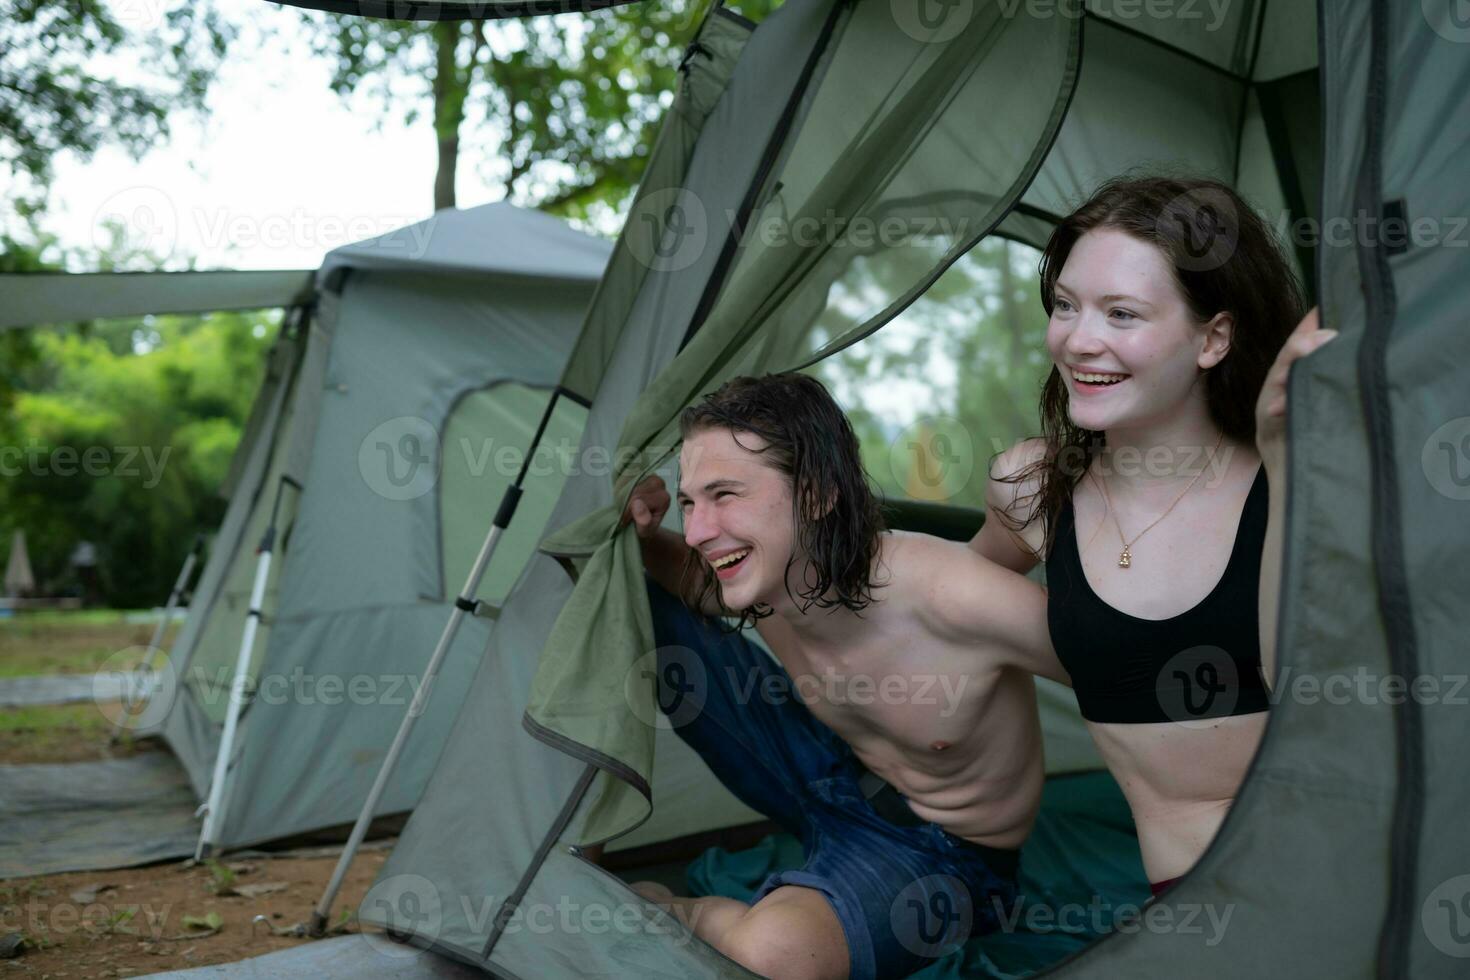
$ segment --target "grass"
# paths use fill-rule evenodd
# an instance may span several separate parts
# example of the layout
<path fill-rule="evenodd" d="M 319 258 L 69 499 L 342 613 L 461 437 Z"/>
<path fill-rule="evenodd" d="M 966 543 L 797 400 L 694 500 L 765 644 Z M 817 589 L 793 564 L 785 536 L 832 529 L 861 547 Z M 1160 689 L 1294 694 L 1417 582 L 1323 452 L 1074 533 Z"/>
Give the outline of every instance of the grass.
<path fill-rule="evenodd" d="M 155 626 L 150 623 L 127 623 L 124 610 L 75 610 L 27 613 L 0 621 L 0 678 L 61 674 L 88 675 L 101 668 L 124 669 L 136 666 L 144 657 Z M 98 705 L 88 702 L 75 704 L 34 706 L 0 709 L 0 763 L 47 763 L 101 758 L 106 753 L 121 755 L 134 751 L 130 742 L 107 750 L 107 743 L 114 730 L 110 718 Z M 175 625 L 164 635 L 165 650 L 179 628 Z"/>
<path fill-rule="evenodd" d="M 99 618 L 97 609 L 61 613 L 28 614 L 0 622 L 0 678 L 38 675 L 90 673 L 106 664 L 110 668 L 130 667 L 141 661 L 154 630 L 153 623 L 125 623 L 122 612 L 112 610 L 110 618 Z M 173 624 L 165 633 L 163 645 L 166 650 L 179 629 Z M 115 663 L 108 659 L 120 651 L 128 652 Z"/>
<path fill-rule="evenodd" d="M 85 624 L 94 625 L 123 624 L 126 617 L 148 614 L 154 610 L 137 610 L 106 608 L 96 609 L 44 609 L 19 611 L 11 619 L 0 620 L 0 624 L 18 623 L 44 625 L 72 625 Z"/>
<path fill-rule="evenodd" d="M 113 731 L 113 724 L 94 703 L 64 705 L 28 706 L 0 711 L 0 763 L 48 763 L 102 759 Z M 134 751 L 134 745 L 128 741 L 108 750 L 106 754 L 127 755 Z"/>

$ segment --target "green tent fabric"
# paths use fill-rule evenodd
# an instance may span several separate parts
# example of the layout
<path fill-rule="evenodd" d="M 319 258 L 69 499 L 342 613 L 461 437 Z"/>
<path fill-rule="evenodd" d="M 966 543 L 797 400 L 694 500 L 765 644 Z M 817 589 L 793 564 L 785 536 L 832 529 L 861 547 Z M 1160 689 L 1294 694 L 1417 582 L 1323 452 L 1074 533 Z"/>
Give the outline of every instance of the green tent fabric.
<path fill-rule="evenodd" d="M 614 455 L 629 462 L 614 474 L 617 503 L 548 538 L 544 550 L 560 555 L 590 554 L 573 594 L 547 641 L 527 712 L 532 730 L 592 748 L 599 759 L 613 759 L 596 789 L 583 837 L 587 843 L 612 839 L 640 824 L 648 815 L 654 736 L 643 721 L 654 704 L 651 684 L 633 689 L 634 711 L 628 712 L 624 679 L 632 663 L 654 647 L 637 542 L 631 531 L 616 532 L 617 515 L 630 483 L 660 461 L 677 438 L 677 413 L 698 396 L 734 374 L 792 369 L 841 349 L 881 326 L 999 221 L 1028 184 L 1057 131 L 1077 71 L 1077 22 L 1064 20 L 1006 19 L 998 6 L 986 9 L 945 45 L 889 30 L 891 12 L 880 4 L 809 5 L 809 18 L 824 17 L 781 122 L 794 122 L 798 108 L 808 114 L 781 166 L 771 172 L 781 189 L 752 214 L 751 228 L 800 227 L 835 214 L 846 216 L 825 246 L 809 247 L 796 235 L 748 235 L 732 261 L 730 277 L 687 346 L 632 407 Z M 890 205 L 907 203 L 938 174 L 952 174 L 954 186 L 941 186 L 925 196 L 926 235 L 909 232 L 880 249 L 862 248 L 865 263 L 891 260 L 913 270 L 909 288 L 812 350 L 804 328 L 823 310 L 830 289 L 860 256 L 848 239 L 880 223 Z M 982 107 L 1004 123 L 1014 142 L 998 142 L 964 123 Z M 1034 85 L 1004 99 L 1000 83 L 1027 63 Z M 959 162 L 986 163 L 983 181 Z"/>

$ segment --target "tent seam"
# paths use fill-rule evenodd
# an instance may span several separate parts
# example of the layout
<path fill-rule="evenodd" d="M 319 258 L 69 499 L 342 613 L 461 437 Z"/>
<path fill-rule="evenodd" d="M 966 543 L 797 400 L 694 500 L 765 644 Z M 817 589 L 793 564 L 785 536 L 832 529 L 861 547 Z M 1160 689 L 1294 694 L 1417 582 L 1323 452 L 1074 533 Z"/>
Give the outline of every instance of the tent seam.
<path fill-rule="evenodd" d="M 1418 673 L 1417 639 L 1404 565 L 1400 499 L 1396 482 L 1395 443 L 1386 359 L 1397 310 L 1395 284 L 1383 245 L 1362 236 L 1356 248 L 1366 315 L 1357 361 L 1357 373 L 1369 452 L 1371 499 L 1370 546 L 1390 668 L 1400 676 L 1415 677 Z M 1421 707 L 1411 698 L 1390 706 L 1396 738 L 1397 783 L 1389 841 L 1388 897 L 1379 937 L 1376 968 L 1380 978 L 1408 977 L 1413 897 L 1417 886 L 1418 839 L 1424 804 Z M 1359 217 L 1382 215 L 1382 158 L 1387 97 L 1388 13 L 1384 0 L 1374 0 L 1369 11 L 1368 77 L 1365 92 L 1364 148 L 1354 197 Z"/>

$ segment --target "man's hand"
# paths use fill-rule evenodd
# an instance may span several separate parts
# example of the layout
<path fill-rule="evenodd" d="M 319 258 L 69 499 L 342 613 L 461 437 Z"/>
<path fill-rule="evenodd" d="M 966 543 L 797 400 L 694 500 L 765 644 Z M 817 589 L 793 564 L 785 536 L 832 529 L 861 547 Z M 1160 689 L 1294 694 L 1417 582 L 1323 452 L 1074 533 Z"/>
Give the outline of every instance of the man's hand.
<path fill-rule="evenodd" d="M 691 551 L 680 533 L 662 528 L 661 524 L 671 504 L 671 498 L 663 480 L 658 475 L 648 475 L 634 489 L 620 518 L 619 528 L 634 524 L 645 570 L 664 590 L 675 596 L 683 597 L 683 576 Z M 718 615 L 723 611 L 713 597 L 703 611 L 709 615 Z"/>
<path fill-rule="evenodd" d="M 642 480 L 634 489 L 621 517 L 619 527 L 625 526 L 631 521 L 639 538 L 646 540 L 651 539 L 658 531 L 671 502 L 671 498 L 662 479 L 656 475 L 650 475 Z"/>
<path fill-rule="evenodd" d="M 1290 370 L 1295 361 L 1315 351 L 1337 336 L 1337 330 L 1320 330 L 1318 310 L 1314 307 L 1295 329 L 1284 344 L 1266 377 L 1256 405 L 1256 436 L 1257 448 L 1269 476 L 1280 478 L 1285 466 L 1287 387 Z"/>

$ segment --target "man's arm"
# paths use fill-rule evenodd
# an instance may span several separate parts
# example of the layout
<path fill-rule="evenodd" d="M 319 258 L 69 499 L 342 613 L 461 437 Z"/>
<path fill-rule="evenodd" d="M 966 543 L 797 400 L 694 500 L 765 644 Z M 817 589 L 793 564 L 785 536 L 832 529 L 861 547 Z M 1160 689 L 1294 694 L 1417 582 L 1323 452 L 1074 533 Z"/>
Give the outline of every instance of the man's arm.
<path fill-rule="evenodd" d="M 1288 476 L 1286 458 L 1287 384 L 1292 363 L 1315 351 L 1337 336 L 1337 331 L 1319 329 L 1318 311 L 1314 308 L 1304 318 L 1287 340 L 1268 373 L 1256 405 L 1256 441 L 1269 484 L 1268 522 L 1263 548 L 1258 596 L 1258 622 L 1263 675 L 1268 688 L 1274 683 L 1277 664 L 1276 644 L 1282 569 Z"/>
<path fill-rule="evenodd" d="M 1052 649 L 1047 621 L 1047 594 L 1041 586 L 959 544 L 925 536 L 915 536 L 919 549 L 912 570 L 922 577 L 921 600 L 936 628 L 953 639 L 999 650 L 1005 664 L 1070 685 L 1071 680 Z"/>

